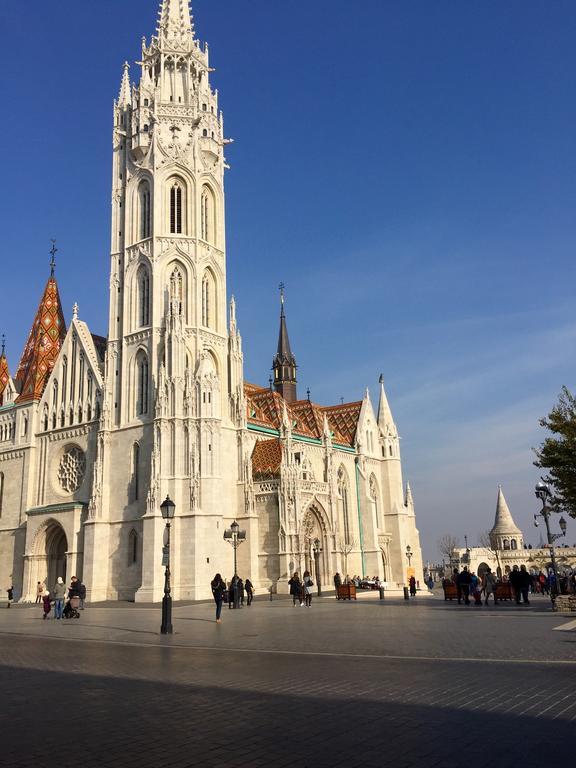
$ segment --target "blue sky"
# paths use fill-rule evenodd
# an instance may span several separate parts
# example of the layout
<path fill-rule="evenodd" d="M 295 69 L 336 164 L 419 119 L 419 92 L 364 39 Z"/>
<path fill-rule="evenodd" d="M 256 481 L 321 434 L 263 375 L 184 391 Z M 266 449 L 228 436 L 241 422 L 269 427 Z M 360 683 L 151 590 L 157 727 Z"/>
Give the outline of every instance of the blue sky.
<path fill-rule="evenodd" d="M 219 87 L 227 134 L 236 140 L 226 151 L 231 167 L 227 179 L 228 287 L 237 297 L 247 380 L 266 383 L 277 336 L 278 282 L 286 282 L 289 330 L 300 368 L 300 388 L 321 404 L 360 399 L 367 385 L 376 399 L 378 375 L 382 372 L 401 435 L 405 474 L 412 484 L 425 555 L 434 559 L 436 538 L 447 531 L 472 540 L 492 523 L 499 482 L 528 541 L 539 541 L 530 519 L 538 505 L 531 492 L 538 477 L 530 449 L 544 438 L 537 420 L 551 408 L 563 384 L 574 385 L 576 326 L 574 314 L 576 173 L 576 6 L 572 0 L 468 0 L 320 0 L 286 3 L 263 0 L 195 0 L 193 6 L 199 38 L 210 42 L 214 86 Z M 106 334 L 110 196 L 112 101 L 118 92 L 123 60 L 137 61 L 141 37 L 154 31 L 158 0 L 38 1 L 26 4 L 0 3 L 3 56 L 2 98 L 3 182 L 0 189 L 3 241 L 0 330 L 6 333 L 10 366 L 15 369 L 48 273 L 49 237 L 59 238 L 58 278 L 68 320 L 75 300 L 94 333 Z M 576 541 L 576 523 L 570 523 L 568 541 Z"/>

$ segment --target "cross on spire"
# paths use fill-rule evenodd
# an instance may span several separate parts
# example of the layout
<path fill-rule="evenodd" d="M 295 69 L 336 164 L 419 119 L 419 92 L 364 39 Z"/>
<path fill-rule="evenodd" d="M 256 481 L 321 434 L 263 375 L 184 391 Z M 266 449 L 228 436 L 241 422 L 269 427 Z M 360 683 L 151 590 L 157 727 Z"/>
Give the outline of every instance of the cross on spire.
<path fill-rule="evenodd" d="M 3 333 L 1 338 L 2 338 L 1 352 L 0 356 L 3 357 L 5 356 L 5 334 Z"/>
<path fill-rule="evenodd" d="M 58 251 L 56 247 L 56 239 L 51 239 L 52 247 L 50 251 L 51 257 L 50 265 L 51 269 L 51 277 L 54 277 L 56 264 L 55 256 Z"/>

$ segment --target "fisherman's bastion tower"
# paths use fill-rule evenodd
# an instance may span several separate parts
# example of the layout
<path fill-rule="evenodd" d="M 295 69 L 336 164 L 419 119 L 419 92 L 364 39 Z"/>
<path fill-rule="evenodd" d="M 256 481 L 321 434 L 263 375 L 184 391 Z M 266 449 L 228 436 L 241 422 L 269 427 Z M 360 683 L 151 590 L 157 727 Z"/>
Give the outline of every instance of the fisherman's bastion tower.
<path fill-rule="evenodd" d="M 142 46 L 139 81 L 133 83 L 126 63 L 114 112 L 111 249 L 108 337 L 93 335 L 75 307 L 67 328 L 62 308 L 54 263 L 17 371 L 11 377 L 4 346 L 0 360 L 0 584 L 13 580 L 17 599 L 33 600 L 37 582 L 78 575 L 86 583 L 89 600 L 123 599 L 147 602 L 160 600 L 163 588 L 162 552 L 164 528 L 159 506 L 168 494 L 176 505 L 171 552 L 173 591 L 175 599 L 206 599 L 214 572 L 232 577 L 232 550 L 222 536 L 235 518 L 246 532 L 246 543 L 239 550 L 239 574 L 252 580 L 257 590 L 285 593 L 292 570 L 315 569 L 311 551 L 316 540 L 321 548 L 317 578 L 329 585 L 335 572 L 381 577 L 393 587 L 407 581 L 406 547 L 411 546 L 413 572 L 421 579 L 422 559 L 412 496 L 402 479 L 399 437 L 382 383 L 376 412 L 367 393 L 357 402 L 325 407 L 297 397 L 297 363 L 290 346 L 282 294 L 279 340 L 270 387 L 244 382 L 242 342 L 237 325 L 234 299 L 227 300 L 224 178 L 226 141 L 218 94 L 211 86 L 208 48 L 197 41 L 187 0 L 162 0 L 156 36 Z"/>

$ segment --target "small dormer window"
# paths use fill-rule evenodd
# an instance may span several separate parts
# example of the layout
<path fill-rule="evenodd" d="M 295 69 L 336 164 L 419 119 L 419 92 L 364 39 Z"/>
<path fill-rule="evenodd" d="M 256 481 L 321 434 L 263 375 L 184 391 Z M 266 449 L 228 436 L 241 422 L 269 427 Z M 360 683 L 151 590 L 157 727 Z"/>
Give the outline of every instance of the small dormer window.
<path fill-rule="evenodd" d="M 143 129 L 145 133 L 148 133 L 149 131 L 149 126 L 148 124 L 144 124 L 144 129 Z"/>
<path fill-rule="evenodd" d="M 202 105 L 202 109 L 205 113 L 207 110 L 207 105 L 208 104 L 204 103 Z"/>
<path fill-rule="evenodd" d="M 144 100 L 144 106 L 149 106 L 149 100 L 150 99 L 146 98 Z"/>
<path fill-rule="evenodd" d="M 203 137 L 208 137 L 208 133 L 207 129 L 203 129 Z"/>

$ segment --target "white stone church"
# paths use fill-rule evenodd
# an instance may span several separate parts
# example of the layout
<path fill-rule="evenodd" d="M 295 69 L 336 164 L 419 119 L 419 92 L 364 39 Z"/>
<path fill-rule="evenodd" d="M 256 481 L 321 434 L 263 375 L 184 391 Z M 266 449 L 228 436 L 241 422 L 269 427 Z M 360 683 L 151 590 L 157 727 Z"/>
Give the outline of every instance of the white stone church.
<path fill-rule="evenodd" d="M 139 81 L 133 83 L 126 63 L 114 112 L 109 324 L 107 337 L 95 336 L 80 318 L 76 305 L 67 328 L 53 266 L 16 373 L 11 375 L 3 347 L 0 362 L 0 586 L 14 583 L 16 599 L 33 600 L 38 581 L 80 576 L 86 584 L 89 600 L 159 601 L 163 588 L 161 503 L 169 494 L 176 506 L 171 553 L 174 598 L 198 599 L 210 596 L 209 582 L 217 570 L 230 579 L 233 573 L 233 551 L 222 535 L 235 518 L 248 535 L 238 553 L 240 574 L 251 579 L 259 591 L 285 592 L 291 571 L 314 570 L 312 543 L 320 541 L 319 580 L 331 585 L 334 572 L 374 576 L 395 585 L 405 583 L 411 569 L 421 579 L 422 557 L 411 492 L 403 486 L 399 437 L 381 382 L 377 413 L 367 393 L 357 402 L 325 407 L 297 397 L 296 361 L 290 347 L 282 295 L 279 342 L 269 387 L 244 382 L 242 343 L 236 320 L 234 299 L 227 301 L 224 180 L 226 143 L 217 90 L 211 88 L 208 49 L 196 39 L 187 0 L 162 0 L 156 36 L 142 46 Z M 411 564 L 406 559 L 407 545 L 412 549 Z"/>

